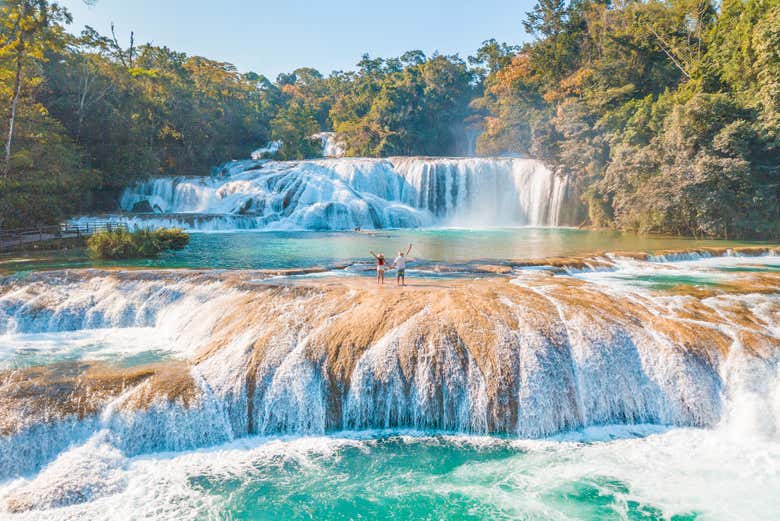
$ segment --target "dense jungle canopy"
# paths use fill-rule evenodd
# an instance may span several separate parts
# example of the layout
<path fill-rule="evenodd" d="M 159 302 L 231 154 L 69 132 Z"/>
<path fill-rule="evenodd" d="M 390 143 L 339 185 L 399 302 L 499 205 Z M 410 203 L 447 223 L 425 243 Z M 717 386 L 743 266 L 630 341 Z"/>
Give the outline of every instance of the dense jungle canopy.
<path fill-rule="evenodd" d="M 255 72 L 240 72 L 232 65 L 154 45 L 119 40 L 86 27 L 78 36 L 65 30 L 74 22 L 65 8 L 46 0 L 6 0 L 0 3 L 0 132 L 4 143 L 0 177 L 0 229 L 54 222 L 75 214 L 115 209 L 118 195 L 127 184 L 152 175 L 208 174 L 213 166 L 232 158 L 241 158 L 273 139 L 284 142 L 277 159 L 301 159 L 320 155 L 321 147 L 308 137 L 321 131 L 334 131 L 350 156 L 457 155 L 466 153 L 475 138 L 478 155 L 518 154 L 536 158 L 575 182 L 583 202 L 583 219 L 591 225 L 638 231 L 736 238 L 777 238 L 780 234 L 780 0 L 672 0 L 662 1 L 540 0 L 517 26 L 533 38 L 520 48 L 488 39 L 474 56 L 427 55 L 413 50 L 395 58 L 362 57 L 354 70 L 326 74 L 304 67 L 271 80 Z"/>

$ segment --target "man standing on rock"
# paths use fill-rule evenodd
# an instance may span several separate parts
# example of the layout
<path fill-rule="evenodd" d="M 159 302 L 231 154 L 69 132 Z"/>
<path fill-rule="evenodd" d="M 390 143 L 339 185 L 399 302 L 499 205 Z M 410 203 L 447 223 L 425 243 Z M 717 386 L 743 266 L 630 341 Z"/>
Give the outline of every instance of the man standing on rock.
<path fill-rule="evenodd" d="M 398 254 L 393 263 L 393 267 L 397 269 L 397 274 L 396 281 L 398 286 L 405 286 L 405 274 L 406 262 L 409 261 L 408 255 L 412 247 L 411 243 L 405 253 L 403 251 L 399 251 Z"/>

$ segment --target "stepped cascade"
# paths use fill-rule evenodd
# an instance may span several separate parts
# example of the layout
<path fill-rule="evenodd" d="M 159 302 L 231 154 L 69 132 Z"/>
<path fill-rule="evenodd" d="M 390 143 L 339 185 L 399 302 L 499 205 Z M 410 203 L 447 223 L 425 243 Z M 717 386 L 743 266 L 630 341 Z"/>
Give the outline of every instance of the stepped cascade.
<path fill-rule="evenodd" d="M 346 158 L 285 162 L 265 160 L 235 161 L 218 169 L 219 175 L 208 177 L 173 177 L 152 179 L 127 189 L 120 200 L 123 211 L 155 211 L 157 216 L 123 217 L 138 225 L 159 224 L 206 230 L 233 229 L 293 229 L 326 230 L 396 228 L 431 226 L 508 226 L 512 225 L 553 226 L 569 223 L 561 218 L 568 200 L 566 180 L 554 175 L 540 161 L 518 158 L 413 158 L 365 159 Z"/>
<path fill-rule="evenodd" d="M 334 431 L 396 428 L 537 437 L 603 424 L 651 424 L 714 427 L 728 415 L 730 401 L 748 395 L 753 406 L 777 412 L 778 380 L 780 301 L 776 297 L 780 279 L 777 272 L 742 271 L 717 290 L 634 291 L 603 278 L 620 269 L 614 260 L 602 257 L 569 272 L 519 269 L 512 276 L 454 280 L 443 286 L 429 285 L 393 293 L 376 292 L 365 280 L 316 278 L 278 281 L 262 271 L 112 271 L 90 270 L 39 272 L 0 281 L 0 332 L 5 335 L 50 335 L 58 332 L 127 331 L 139 352 L 154 344 L 155 359 L 132 363 L 103 358 L 75 360 L 53 358 L 0 367 L 0 467 L 6 478 L 38 469 L 95 437 L 125 455 L 209 446 L 253 434 L 321 434 Z M 635 270 L 663 271 L 667 259 L 625 260 Z M 774 437 L 780 430 L 779 415 L 763 414 L 763 429 Z"/>

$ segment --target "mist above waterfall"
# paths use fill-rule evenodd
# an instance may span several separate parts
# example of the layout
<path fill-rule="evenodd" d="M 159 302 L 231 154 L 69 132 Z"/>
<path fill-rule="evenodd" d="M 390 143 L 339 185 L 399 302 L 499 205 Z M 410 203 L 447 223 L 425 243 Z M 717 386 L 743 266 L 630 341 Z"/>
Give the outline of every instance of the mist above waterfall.
<path fill-rule="evenodd" d="M 554 175 L 537 160 L 510 158 L 501 159 L 391 158 L 387 159 L 330 159 L 295 162 L 257 161 L 233 162 L 222 169 L 224 176 L 207 178 L 160 178 L 147 181 L 126 190 L 121 199 L 121 208 L 128 212 L 138 208 L 150 208 L 160 214 L 158 223 L 196 229 L 296 229 L 325 230 L 399 228 L 430 226 L 559 226 L 566 195 L 566 181 Z"/>

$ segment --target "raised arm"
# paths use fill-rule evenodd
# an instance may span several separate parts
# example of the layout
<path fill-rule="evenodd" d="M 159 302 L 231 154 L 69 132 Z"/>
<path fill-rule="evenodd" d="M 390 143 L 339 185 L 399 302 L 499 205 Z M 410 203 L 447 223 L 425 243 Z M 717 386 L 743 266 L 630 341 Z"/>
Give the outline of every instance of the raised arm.
<path fill-rule="evenodd" d="M 375 257 L 378 261 L 378 257 L 377 255 L 373 250 L 369 250 L 372 256 Z"/>
<path fill-rule="evenodd" d="M 412 248 L 412 244 L 410 243 L 406 252 L 405 255 L 408 256 Z"/>

